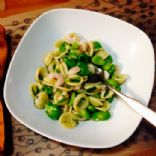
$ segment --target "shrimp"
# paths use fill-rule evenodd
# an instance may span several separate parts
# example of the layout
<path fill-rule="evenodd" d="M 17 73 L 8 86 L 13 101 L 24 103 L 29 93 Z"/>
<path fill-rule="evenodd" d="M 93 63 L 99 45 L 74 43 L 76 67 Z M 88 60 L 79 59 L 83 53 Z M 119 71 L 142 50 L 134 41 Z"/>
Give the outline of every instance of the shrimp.
<path fill-rule="evenodd" d="M 62 74 L 56 73 L 52 73 L 48 75 L 48 78 L 52 80 L 53 82 L 53 80 L 57 82 L 55 82 L 56 87 L 60 87 L 64 82 L 64 78 L 63 78 Z"/>
<path fill-rule="evenodd" d="M 79 86 L 74 86 L 73 90 L 76 91 L 81 89 L 81 88 L 80 84 Z"/>
<path fill-rule="evenodd" d="M 68 71 L 68 75 L 73 75 L 79 72 L 80 70 L 81 69 L 77 66 L 76 66 L 72 68 Z"/>
<path fill-rule="evenodd" d="M 87 50 L 87 45 L 88 47 L 87 42 L 82 42 L 80 45 L 81 52 L 82 50 L 83 52 Z"/>
<path fill-rule="evenodd" d="M 69 34 L 67 37 L 65 37 L 66 42 L 71 43 L 75 42 L 75 41 L 79 42 L 80 40 L 80 38 L 74 33 Z"/>

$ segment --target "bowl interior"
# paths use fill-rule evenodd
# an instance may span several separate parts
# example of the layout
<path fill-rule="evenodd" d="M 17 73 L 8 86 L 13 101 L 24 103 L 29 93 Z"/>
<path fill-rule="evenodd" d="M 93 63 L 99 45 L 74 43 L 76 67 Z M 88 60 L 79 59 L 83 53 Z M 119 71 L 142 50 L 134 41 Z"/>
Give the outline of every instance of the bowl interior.
<path fill-rule="evenodd" d="M 112 147 L 119 144 L 127 139 L 136 129 L 141 119 L 141 117 L 129 108 L 121 99 L 117 98 L 112 104 L 111 112 L 113 117 L 109 121 L 103 122 L 97 122 L 89 121 L 81 122 L 75 129 L 65 129 L 61 127 L 57 121 L 50 120 L 45 114 L 45 112 L 41 110 L 37 110 L 33 105 L 33 101 L 29 94 L 28 89 L 30 83 L 34 81 L 34 74 L 36 69 L 43 64 L 42 59 L 45 53 L 51 50 L 55 41 L 56 40 L 63 37 L 69 33 L 72 32 L 78 33 L 82 38 L 89 40 L 98 40 L 102 43 L 104 48 L 112 55 L 115 63 L 118 64 L 122 72 L 128 75 L 128 81 L 121 87 L 124 93 L 138 99 L 147 105 L 150 98 L 153 85 L 154 73 L 154 55 L 153 48 L 149 39 L 141 30 L 127 23 L 115 18 L 102 14 L 89 11 L 70 9 L 57 9 L 48 12 L 39 17 L 31 26 L 25 34 L 15 53 L 10 65 L 5 82 L 4 93 L 5 101 L 10 112 L 21 122 L 35 131 L 49 138 L 69 144 L 85 147 L 94 148 L 103 148 Z"/>

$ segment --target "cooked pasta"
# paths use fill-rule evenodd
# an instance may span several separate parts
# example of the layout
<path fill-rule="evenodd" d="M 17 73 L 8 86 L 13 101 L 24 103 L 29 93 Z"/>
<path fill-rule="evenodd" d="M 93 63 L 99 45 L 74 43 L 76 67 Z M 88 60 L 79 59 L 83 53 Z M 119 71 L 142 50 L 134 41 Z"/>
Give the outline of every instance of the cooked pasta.
<path fill-rule="evenodd" d="M 47 114 L 50 118 L 54 120 L 58 120 L 61 125 L 66 128 L 73 128 L 81 121 L 90 120 L 99 121 L 108 120 L 111 116 L 110 112 L 111 104 L 115 96 L 114 92 L 107 87 L 106 84 L 110 85 L 120 92 L 121 86 L 126 80 L 126 75 L 120 73 L 118 65 L 113 64 L 113 60 L 111 55 L 103 48 L 100 42 L 96 41 L 82 42 L 78 36 L 73 32 L 63 39 L 59 40 L 55 42 L 55 46 L 53 50 L 45 55 L 43 60 L 44 66 L 40 67 L 36 70 L 35 77 L 36 82 L 31 84 L 29 90 L 30 94 L 33 98 L 34 102 L 34 106 L 39 109 L 44 109 Z M 105 80 L 101 81 L 98 77 L 95 72 L 95 67 L 101 68 L 104 72 Z"/>

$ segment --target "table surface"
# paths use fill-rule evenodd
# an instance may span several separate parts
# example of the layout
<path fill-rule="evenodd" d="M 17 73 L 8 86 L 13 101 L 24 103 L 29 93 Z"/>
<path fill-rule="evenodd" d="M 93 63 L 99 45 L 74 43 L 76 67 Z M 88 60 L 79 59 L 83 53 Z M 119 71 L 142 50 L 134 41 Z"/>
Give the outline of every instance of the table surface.
<path fill-rule="evenodd" d="M 8 112 L 6 112 L 7 119 L 6 140 L 6 155 L 19 156 L 84 156 L 93 156 L 91 155 L 100 156 L 104 155 L 109 156 L 141 156 L 156 156 L 156 133 L 155 128 L 144 120 L 141 123 L 133 135 L 126 141 L 120 145 L 110 149 L 91 149 L 76 147 L 71 146 L 48 139 L 38 134 L 26 127 L 20 123 L 10 115 L 10 118 Z M 69 8 L 79 8 L 91 10 L 107 14 L 121 19 L 133 24 L 143 30 L 150 38 L 152 42 L 155 50 L 156 46 L 156 4 L 154 1 L 144 0 L 145 1 L 140 0 L 136 1 L 132 0 L 84 0 L 86 1 L 78 0 L 67 0 L 65 1 L 61 1 L 58 3 L 53 4 L 48 1 L 48 5 L 39 6 L 39 8 L 35 7 L 35 9 L 30 7 L 27 11 L 27 9 L 19 10 L 15 12 L 11 11 L 0 12 L 0 23 L 6 28 L 6 32 L 9 40 L 10 48 L 10 57 L 12 57 L 17 46 L 23 35 L 27 29 L 31 24 L 39 15 L 48 10 L 56 8 L 68 7 Z M 152 93 L 152 97 L 149 106 L 152 109 L 156 111 L 156 88 L 154 84 L 154 89 Z"/>

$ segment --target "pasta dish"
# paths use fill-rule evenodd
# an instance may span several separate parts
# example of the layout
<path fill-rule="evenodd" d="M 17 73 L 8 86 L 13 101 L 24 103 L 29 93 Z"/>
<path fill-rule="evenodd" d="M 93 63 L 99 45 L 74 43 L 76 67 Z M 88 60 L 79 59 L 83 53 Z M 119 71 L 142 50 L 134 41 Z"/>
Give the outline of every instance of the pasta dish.
<path fill-rule="evenodd" d="M 43 59 L 44 65 L 38 68 L 35 73 L 35 82 L 31 84 L 29 90 L 34 102 L 34 106 L 39 109 L 44 109 L 46 113 L 50 118 L 54 120 L 58 120 L 61 125 L 66 128 L 73 128 L 78 125 L 80 121 L 92 120 L 97 121 L 102 121 L 110 119 L 111 115 L 110 111 L 111 103 L 115 97 L 114 92 L 107 87 L 106 84 L 110 85 L 114 88 L 119 91 L 121 90 L 121 85 L 126 81 L 126 75 L 120 73 L 119 67 L 113 63 L 113 59 L 111 55 L 103 48 L 101 43 L 97 41 L 81 41 L 77 34 L 72 33 L 65 37 L 55 42 L 54 49 L 50 52 L 45 55 Z M 98 77 L 95 72 L 95 67 L 101 68 L 104 72 L 105 81 L 101 81 Z"/>

